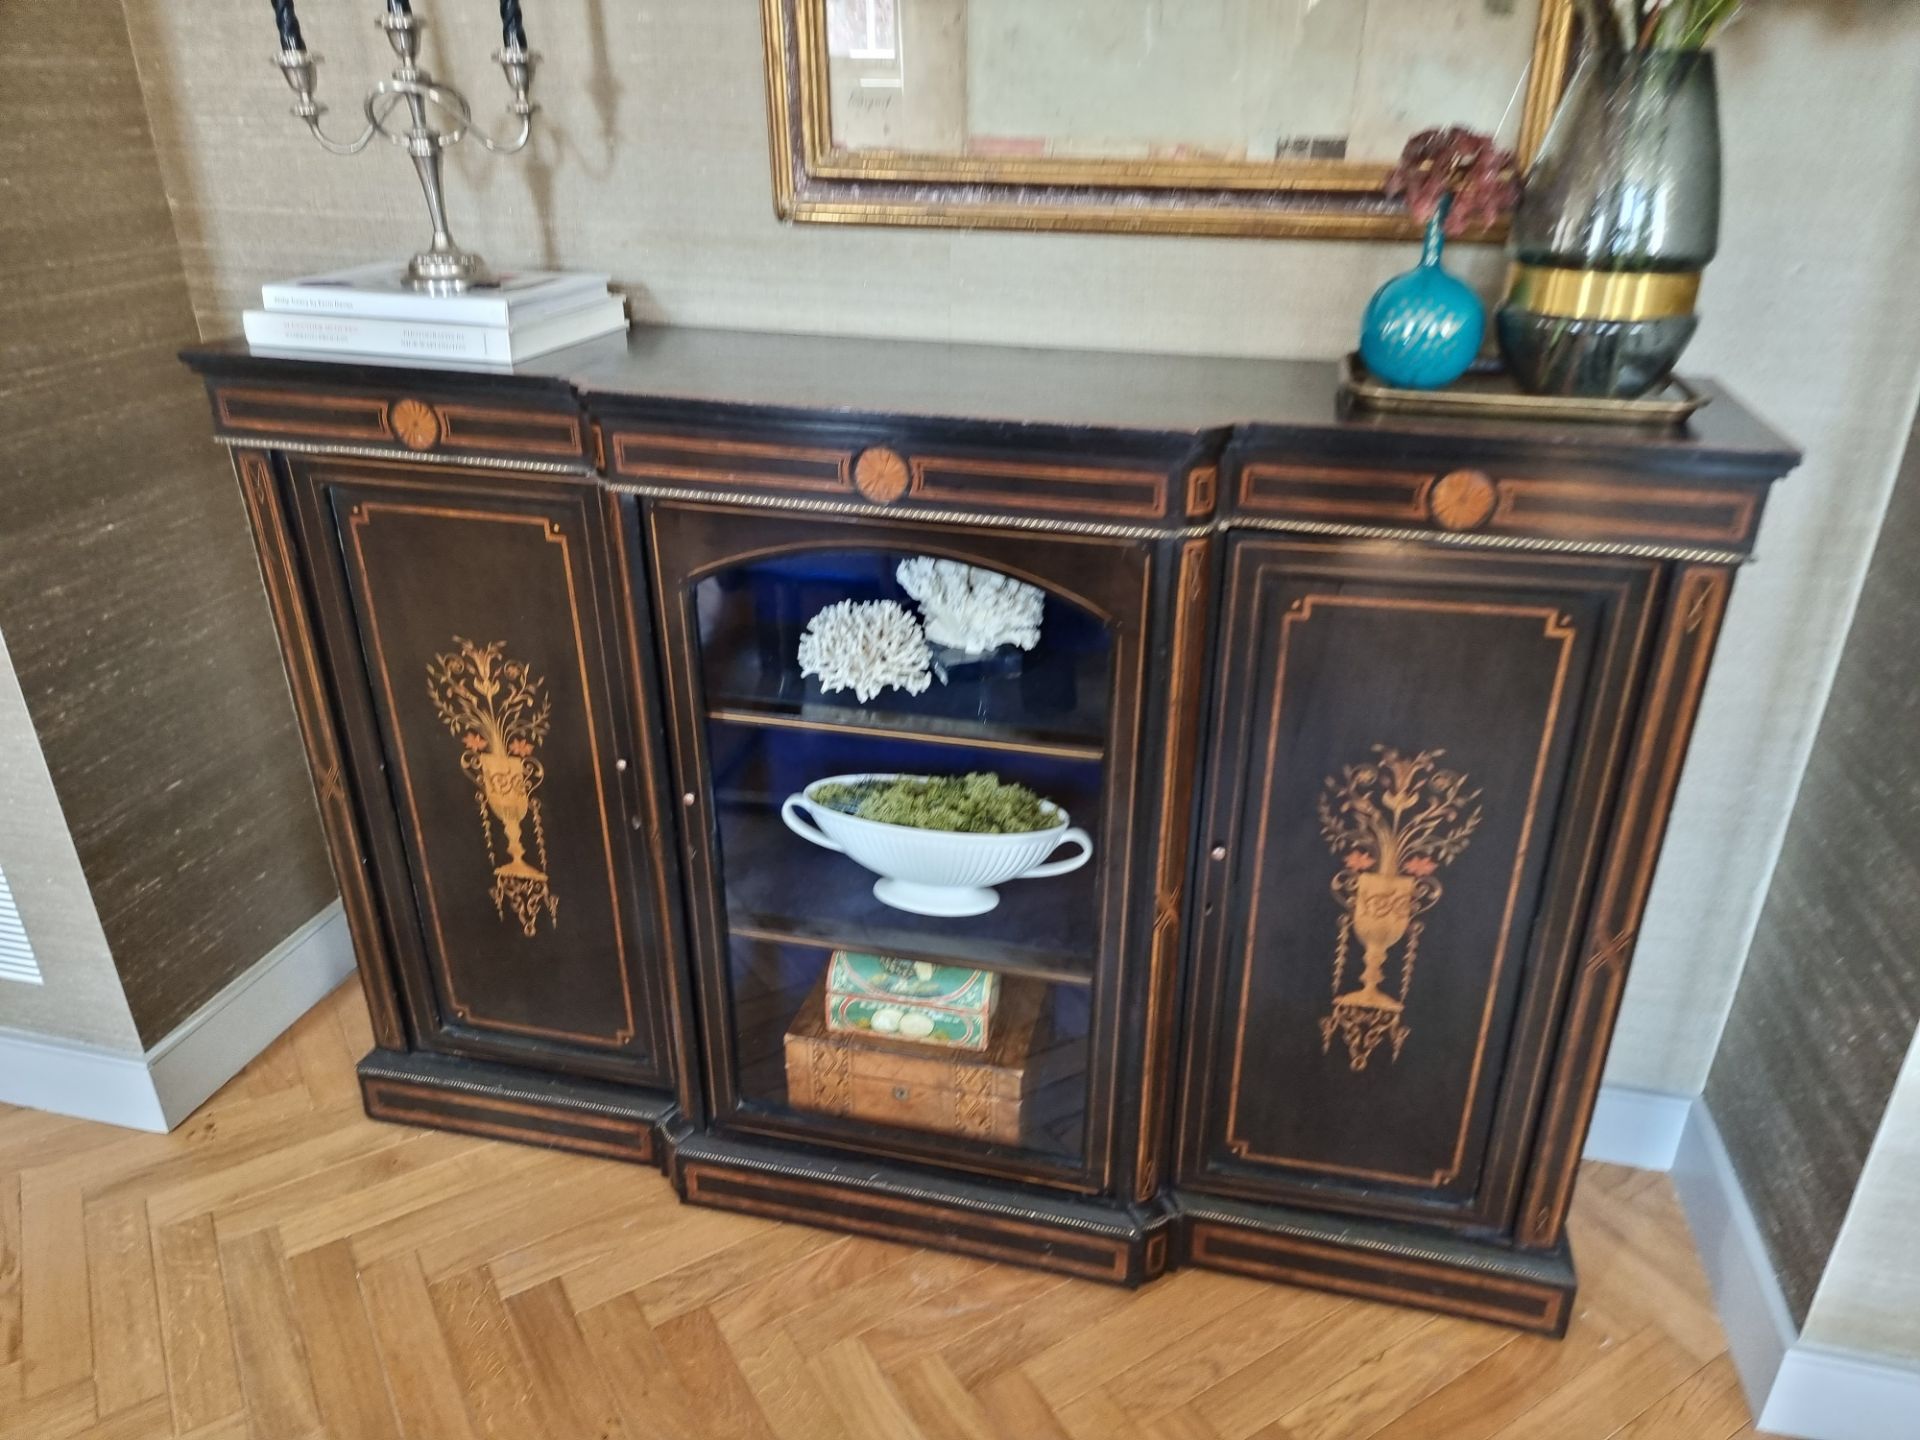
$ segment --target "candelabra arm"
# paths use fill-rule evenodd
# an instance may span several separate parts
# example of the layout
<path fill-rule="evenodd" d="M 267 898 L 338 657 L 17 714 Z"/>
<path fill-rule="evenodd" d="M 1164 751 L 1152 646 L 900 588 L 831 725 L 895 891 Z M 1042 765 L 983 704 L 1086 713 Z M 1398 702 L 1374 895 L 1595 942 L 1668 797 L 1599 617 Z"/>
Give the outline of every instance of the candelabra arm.
<path fill-rule="evenodd" d="M 352 155 L 364 150 L 378 134 L 407 152 L 414 166 L 429 210 L 432 238 L 429 247 L 412 256 L 406 278 L 414 288 L 437 293 L 456 293 L 494 279 L 481 256 L 460 247 L 451 237 L 443 185 L 443 152 L 470 134 L 491 151 L 510 154 L 529 144 L 535 107 L 528 97 L 536 60 L 521 41 L 510 41 L 496 56 L 512 94 L 507 113 L 517 121 L 517 131 L 499 141 L 473 128 L 469 102 L 457 87 L 438 83 L 419 63 L 421 24 L 405 5 L 392 5 L 377 19 L 397 62 L 391 77 L 374 83 L 364 101 L 366 128 L 351 141 L 335 140 L 320 127 L 324 108 L 314 98 L 317 57 L 307 54 L 296 30 L 289 34 L 292 5 L 287 3 L 278 66 L 295 96 L 293 114 L 304 122 L 321 146 L 334 153 Z"/>
<path fill-rule="evenodd" d="M 310 54 L 302 48 L 281 51 L 275 62 L 296 98 L 291 113 L 305 123 L 313 137 L 329 152 L 340 155 L 356 155 L 368 147 L 376 132 L 376 127 L 370 122 L 353 141 L 338 141 L 325 133 L 320 119 L 327 108 L 315 100 L 316 69 L 322 57 Z"/>
<path fill-rule="evenodd" d="M 512 98 L 508 106 L 509 114 L 516 119 L 518 128 L 511 138 L 498 141 L 476 127 L 471 132 L 487 150 L 505 154 L 517 152 L 529 143 L 532 131 L 532 118 L 538 107 L 529 100 L 530 87 L 538 57 L 516 46 L 493 53 L 493 58 L 500 66 L 512 92 Z"/>

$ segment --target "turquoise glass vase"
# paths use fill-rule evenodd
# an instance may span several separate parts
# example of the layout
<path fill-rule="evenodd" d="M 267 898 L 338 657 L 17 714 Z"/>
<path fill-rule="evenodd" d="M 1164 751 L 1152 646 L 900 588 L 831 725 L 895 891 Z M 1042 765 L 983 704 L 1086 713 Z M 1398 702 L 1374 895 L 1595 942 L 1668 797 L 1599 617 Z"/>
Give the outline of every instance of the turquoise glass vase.
<path fill-rule="evenodd" d="M 1373 295 L 1362 321 L 1360 355 L 1371 375 L 1388 385 L 1411 389 L 1432 389 L 1447 385 L 1466 373 L 1480 350 L 1486 330 L 1486 310 L 1474 290 L 1443 267 L 1444 225 L 1447 209 L 1446 203 L 1428 223 L 1420 264 L 1387 282 Z"/>

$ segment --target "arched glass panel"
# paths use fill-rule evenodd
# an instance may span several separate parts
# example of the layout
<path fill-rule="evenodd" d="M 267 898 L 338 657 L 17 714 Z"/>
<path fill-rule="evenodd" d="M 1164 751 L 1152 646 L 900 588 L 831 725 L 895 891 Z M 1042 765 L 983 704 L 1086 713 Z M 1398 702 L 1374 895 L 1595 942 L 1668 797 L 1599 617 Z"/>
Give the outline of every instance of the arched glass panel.
<path fill-rule="evenodd" d="M 1077 1161 L 1084 1145 L 1091 992 L 1100 957 L 1105 867 L 1091 862 L 1103 829 L 1113 639 L 1110 626 L 1090 608 L 1028 577 L 913 549 L 795 549 L 755 557 L 703 575 L 691 587 L 728 943 L 737 1096 L 752 1113 L 830 1130 L 864 1125 Z"/>

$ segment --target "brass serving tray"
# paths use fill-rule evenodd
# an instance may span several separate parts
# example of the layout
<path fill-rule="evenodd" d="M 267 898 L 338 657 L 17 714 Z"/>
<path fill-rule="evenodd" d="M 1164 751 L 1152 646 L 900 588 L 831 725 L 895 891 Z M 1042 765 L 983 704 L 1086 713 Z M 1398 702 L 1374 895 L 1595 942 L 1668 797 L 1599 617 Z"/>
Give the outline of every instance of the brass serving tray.
<path fill-rule="evenodd" d="M 1373 377 L 1356 351 L 1342 358 L 1340 376 L 1342 393 L 1363 409 L 1453 417 L 1677 427 L 1712 399 L 1676 376 L 1649 395 L 1633 399 L 1605 399 L 1536 395 L 1521 391 L 1511 375 L 1503 370 L 1470 373 L 1445 388 L 1423 391 L 1393 387 Z"/>

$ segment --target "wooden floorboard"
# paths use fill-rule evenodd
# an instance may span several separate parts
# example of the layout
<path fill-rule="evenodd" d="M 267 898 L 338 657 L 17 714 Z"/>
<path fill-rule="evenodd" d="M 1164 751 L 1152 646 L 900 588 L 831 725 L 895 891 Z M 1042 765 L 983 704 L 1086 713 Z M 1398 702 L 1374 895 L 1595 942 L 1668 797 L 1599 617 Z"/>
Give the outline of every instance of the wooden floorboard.
<path fill-rule="evenodd" d="M 160 1440 L 867 1440 L 1739 1440 L 1753 1429 L 1686 1227 L 1666 1177 L 1588 1165 L 1571 1227 L 1584 1285 L 1568 1338 L 1556 1343 L 1484 1324 L 1190 1270 L 1135 1292 L 903 1246 L 678 1205 L 658 1173 L 607 1161 L 377 1124 L 361 1116 L 352 1063 L 370 1042 L 359 995 L 351 983 L 315 1009 L 172 1136 L 158 1137 L 0 1107 L 0 1440 Z"/>

